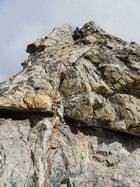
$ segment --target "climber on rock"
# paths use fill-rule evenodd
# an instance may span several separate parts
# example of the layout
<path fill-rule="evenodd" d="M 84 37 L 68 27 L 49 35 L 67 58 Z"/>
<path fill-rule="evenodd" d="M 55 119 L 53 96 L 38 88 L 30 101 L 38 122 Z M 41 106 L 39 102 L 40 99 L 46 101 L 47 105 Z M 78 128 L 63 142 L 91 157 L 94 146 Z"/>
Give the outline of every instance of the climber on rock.
<path fill-rule="evenodd" d="M 81 41 L 83 37 L 83 32 L 78 28 L 80 27 L 76 27 L 76 28 L 73 35 L 72 35 L 75 42 L 75 44 L 80 42 Z"/>

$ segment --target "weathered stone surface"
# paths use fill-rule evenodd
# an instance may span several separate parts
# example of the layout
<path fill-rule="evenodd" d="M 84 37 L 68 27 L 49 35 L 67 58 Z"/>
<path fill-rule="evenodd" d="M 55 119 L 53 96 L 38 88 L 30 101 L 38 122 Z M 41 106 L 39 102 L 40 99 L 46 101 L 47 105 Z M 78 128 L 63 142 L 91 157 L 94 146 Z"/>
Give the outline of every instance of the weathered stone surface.
<path fill-rule="evenodd" d="M 140 138 L 129 135 L 124 135 L 123 133 L 113 132 L 105 130 L 97 130 L 92 127 L 81 128 L 62 124 L 57 117 L 57 126 L 54 131 L 52 143 L 51 158 L 49 170 L 49 177 L 48 186 L 53 187 L 61 187 L 70 185 L 71 186 L 102 186 L 100 187 L 109 186 L 121 186 L 123 187 L 128 186 L 137 187 L 140 183 L 140 170 L 139 172 L 140 164 Z M 27 186 L 37 187 L 38 186 L 42 187 L 45 179 L 45 172 L 47 169 L 47 163 L 46 163 L 48 156 L 47 154 L 49 146 L 50 138 L 52 135 L 52 118 L 45 118 L 36 123 L 35 127 L 31 128 L 32 124 L 29 115 L 29 119 L 22 120 L 0 119 L 0 130 L 1 134 L 0 139 L 0 174 L 1 178 L 0 182 L 1 186 L 18 186 L 22 187 Z M 36 122 L 37 115 L 31 116 Z"/>
<path fill-rule="evenodd" d="M 82 28 L 84 36 L 81 42 L 75 45 L 72 36 L 74 28 L 69 25 L 64 25 L 59 28 L 55 28 L 49 36 L 40 39 L 28 45 L 26 51 L 31 54 L 22 64 L 23 70 L 16 75 L 5 81 L 0 84 L 0 183 L 0 187 L 14 187 L 18 186 L 45 187 L 44 182 L 47 178 L 49 187 L 60 187 L 73 186 L 77 187 L 81 186 L 113 187 L 135 187 L 140 186 L 140 138 L 140 49 L 139 45 L 132 42 L 130 44 L 116 37 L 109 35 L 93 22 L 88 22 Z"/>

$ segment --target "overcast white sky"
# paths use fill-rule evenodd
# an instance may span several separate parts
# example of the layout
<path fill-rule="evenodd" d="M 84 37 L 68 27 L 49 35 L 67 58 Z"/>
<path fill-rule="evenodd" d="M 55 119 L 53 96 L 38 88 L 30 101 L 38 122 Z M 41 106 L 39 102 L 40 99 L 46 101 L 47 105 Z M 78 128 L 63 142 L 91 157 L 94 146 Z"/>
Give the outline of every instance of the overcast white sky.
<path fill-rule="evenodd" d="M 38 38 L 44 37 L 52 31 L 55 26 L 60 26 L 67 23 L 72 25 L 81 27 L 87 22 L 92 20 L 101 27 L 105 30 L 111 34 L 119 37 L 129 42 L 134 41 L 140 44 L 140 0 L 0 0 L 0 82 L 7 78 L 19 72 L 22 68 L 20 64 L 28 55 L 25 51 L 28 44 L 34 41 Z"/>

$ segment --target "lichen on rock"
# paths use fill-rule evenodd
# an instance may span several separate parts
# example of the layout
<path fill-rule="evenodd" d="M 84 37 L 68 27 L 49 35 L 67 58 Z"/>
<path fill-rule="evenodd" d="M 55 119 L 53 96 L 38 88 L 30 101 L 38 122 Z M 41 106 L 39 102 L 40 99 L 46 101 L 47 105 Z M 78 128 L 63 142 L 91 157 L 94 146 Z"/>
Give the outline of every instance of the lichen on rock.
<path fill-rule="evenodd" d="M 139 162 L 140 156 L 140 65 L 140 48 L 138 44 L 126 42 L 118 38 L 108 34 L 93 22 L 88 22 L 81 28 L 84 37 L 79 43 L 75 44 L 72 37 L 74 30 L 72 26 L 66 25 L 56 28 L 46 37 L 38 40 L 28 45 L 26 50 L 30 55 L 22 64 L 23 70 L 14 76 L 0 84 L 0 129 L 1 133 L 0 138 L 0 187 L 9 186 L 13 187 L 18 186 L 23 187 L 27 186 L 38 187 L 45 187 L 46 176 L 48 177 L 47 182 L 48 187 L 81 186 L 98 186 L 102 187 L 125 186 L 131 186 L 135 187 L 140 186 L 140 166 Z"/>

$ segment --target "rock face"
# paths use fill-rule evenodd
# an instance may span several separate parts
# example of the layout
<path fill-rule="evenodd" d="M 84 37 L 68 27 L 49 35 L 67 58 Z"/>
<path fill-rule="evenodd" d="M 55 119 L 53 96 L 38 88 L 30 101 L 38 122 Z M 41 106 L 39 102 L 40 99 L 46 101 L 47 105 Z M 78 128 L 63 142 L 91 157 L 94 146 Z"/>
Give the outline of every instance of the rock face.
<path fill-rule="evenodd" d="M 28 45 L 26 51 L 30 54 L 27 60 L 22 62 L 23 70 L 16 75 L 0 84 L 0 187 L 58 187 L 128 187 L 136 187 L 140 186 L 140 84 L 140 46 L 134 42 L 128 43 L 118 38 L 108 34 L 100 28 L 93 22 L 88 22 L 82 28 L 84 37 L 81 42 L 75 45 L 72 36 L 74 28 L 69 25 L 64 25 L 59 28 L 55 28 L 50 35 L 33 43 Z"/>

